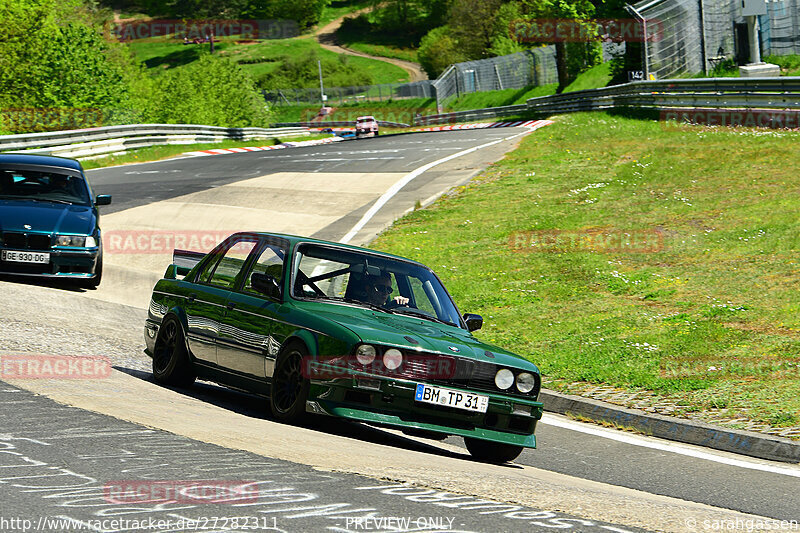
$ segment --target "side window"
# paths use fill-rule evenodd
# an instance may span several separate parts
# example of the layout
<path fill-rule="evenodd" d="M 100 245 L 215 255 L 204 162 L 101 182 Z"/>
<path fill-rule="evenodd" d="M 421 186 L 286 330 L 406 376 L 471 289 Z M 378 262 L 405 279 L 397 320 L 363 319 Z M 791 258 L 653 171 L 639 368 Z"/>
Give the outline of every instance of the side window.
<path fill-rule="evenodd" d="M 251 271 L 248 275 L 244 285 L 244 291 L 258 294 L 251 286 L 251 277 L 253 273 L 266 274 L 272 276 L 280 282 L 283 280 L 283 259 L 286 255 L 286 251 L 275 245 L 267 245 L 256 260 Z"/>
<path fill-rule="evenodd" d="M 245 261 L 258 242 L 249 238 L 244 238 L 234 242 L 220 258 L 215 262 L 211 262 L 198 278 L 200 283 L 207 283 L 219 287 L 229 289 L 233 288 L 237 276 L 244 265 Z"/>

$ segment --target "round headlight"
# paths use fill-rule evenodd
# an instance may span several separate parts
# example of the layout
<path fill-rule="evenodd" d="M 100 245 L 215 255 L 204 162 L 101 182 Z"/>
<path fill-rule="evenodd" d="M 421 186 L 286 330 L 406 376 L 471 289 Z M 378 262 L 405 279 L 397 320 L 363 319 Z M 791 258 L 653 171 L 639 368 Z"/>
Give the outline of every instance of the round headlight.
<path fill-rule="evenodd" d="M 387 350 L 384 354 L 383 358 L 383 362 L 387 369 L 392 370 L 399 368 L 402 363 L 403 358 L 401 351 L 396 349 L 392 348 Z"/>
<path fill-rule="evenodd" d="M 356 357 L 358 362 L 363 365 L 368 365 L 372 363 L 375 359 L 376 355 L 376 350 L 374 346 L 365 344 L 366 345 L 360 345 L 357 350 Z"/>
<path fill-rule="evenodd" d="M 535 385 L 535 379 L 533 375 L 527 372 L 523 372 L 518 375 L 516 379 L 516 387 L 520 392 L 524 393 L 528 393 L 532 391 Z"/>
<path fill-rule="evenodd" d="M 509 389 L 513 385 L 514 381 L 514 375 L 510 370 L 506 369 L 500 369 L 496 374 L 495 378 L 495 382 L 496 386 L 502 390 Z"/>

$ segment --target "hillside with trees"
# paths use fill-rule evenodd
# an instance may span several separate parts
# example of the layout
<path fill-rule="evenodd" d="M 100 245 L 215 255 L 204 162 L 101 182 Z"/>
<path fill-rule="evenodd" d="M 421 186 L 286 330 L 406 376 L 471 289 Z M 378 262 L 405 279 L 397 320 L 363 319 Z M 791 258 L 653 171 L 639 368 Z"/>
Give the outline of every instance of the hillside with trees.
<path fill-rule="evenodd" d="M 374 10 L 346 20 L 339 33 L 348 46 L 359 49 L 359 43 L 381 45 L 398 50 L 414 49 L 416 58 L 431 78 L 435 78 L 453 63 L 511 54 L 549 43 L 525 41 L 512 33 L 512 24 L 521 21 L 567 19 L 587 22 L 587 31 L 594 31 L 588 23 L 592 19 L 631 18 L 624 8 L 625 2 L 621 0 L 373 0 Z M 562 89 L 568 85 L 581 73 L 602 62 L 602 51 L 598 37 L 594 42 L 553 43 L 557 49 L 560 85 Z M 619 58 L 617 70 L 622 71 L 623 58 Z"/>
<path fill-rule="evenodd" d="M 384 43 L 389 47 L 408 47 L 433 79 L 452 63 L 508 54 L 543 45 L 517 38 L 510 29 L 514 20 L 612 18 L 625 16 L 622 0 L 370 0 L 303 0 L 2 0 L 0 10 L 0 106 L 3 110 L 2 132 L 40 131 L 125 123 L 202 123 L 233 127 L 266 126 L 271 116 L 258 90 L 317 86 L 317 58 L 322 62 L 326 86 L 382 83 L 396 79 L 390 65 L 364 58 L 341 57 L 320 48 L 307 34 L 322 20 L 371 6 L 371 11 L 346 20 L 340 31 L 352 38 Z M 222 41 L 214 54 L 211 46 L 184 46 L 176 33 L 159 43 L 121 42 L 112 31 L 120 16 L 144 19 L 197 20 L 255 20 L 292 19 L 301 35 L 290 38 L 260 41 L 249 47 Z M 599 41 L 584 43 L 557 43 L 560 88 L 602 60 Z"/>

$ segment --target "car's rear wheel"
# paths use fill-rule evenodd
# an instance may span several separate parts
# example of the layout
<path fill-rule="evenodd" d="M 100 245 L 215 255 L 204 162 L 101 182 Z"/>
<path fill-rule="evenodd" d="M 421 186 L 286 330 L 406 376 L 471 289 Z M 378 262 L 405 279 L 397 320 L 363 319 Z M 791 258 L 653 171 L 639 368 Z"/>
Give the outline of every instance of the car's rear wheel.
<path fill-rule="evenodd" d="M 307 348 L 300 342 L 289 344 L 278 357 L 273 375 L 270 398 L 270 407 L 275 418 L 283 422 L 296 423 L 304 418 L 309 388 L 309 381 L 303 376 L 303 365 L 308 354 Z"/>
<path fill-rule="evenodd" d="M 468 450 L 473 457 L 481 461 L 497 464 L 500 464 L 514 460 L 521 454 L 523 447 L 519 446 L 502 443 L 498 443 L 467 437 L 463 437 Z"/>
<path fill-rule="evenodd" d="M 152 372 L 156 381 L 166 384 L 180 386 L 189 386 L 195 381 L 196 377 L 190 361 L 182 329 L 177 319 L 169 318 L 162 323 L 153 351 Z"/>

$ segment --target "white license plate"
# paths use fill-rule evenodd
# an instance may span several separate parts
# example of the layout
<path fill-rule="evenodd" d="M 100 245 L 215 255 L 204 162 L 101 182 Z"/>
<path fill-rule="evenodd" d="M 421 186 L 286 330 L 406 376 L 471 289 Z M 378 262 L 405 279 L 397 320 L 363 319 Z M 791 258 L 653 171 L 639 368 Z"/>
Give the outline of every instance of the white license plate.
<path fill-rule="evenodd" d="M 50 261 L 50 253 L 26 252 L 20 251 L 2 250 L 2 260 L 9 262 L 29 263 L 44 264 L 48 264 Z"/>
<path fill-rule="evenodd" d="M 488 407 L 489 397 L 470 393 L 422 384 L 417 384 L 415 398 L 416 401 L 477 412 L 485 413 Z"/>

